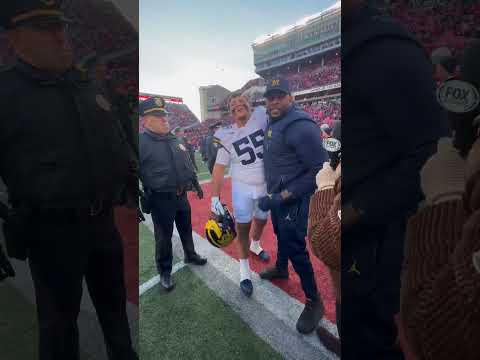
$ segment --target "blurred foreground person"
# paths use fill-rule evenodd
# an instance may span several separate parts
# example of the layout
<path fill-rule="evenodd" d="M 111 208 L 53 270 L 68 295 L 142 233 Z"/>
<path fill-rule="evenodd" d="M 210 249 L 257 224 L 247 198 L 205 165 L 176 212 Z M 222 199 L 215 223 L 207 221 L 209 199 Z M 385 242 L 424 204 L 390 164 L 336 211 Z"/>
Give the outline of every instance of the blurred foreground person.
<path fill-rule="evenodd" d="M 341 243 L 342 313 L 342 358 L 350 360 L 365 359 L 400 360 L 405 358 L 396 343 L 398 333 L 394 318 L 399 311 L 400 283 L 407 218 L 416 210 L 422 198 L 419 171 L 435 150 L 438 139 L 448 135 L 448 126 L 445 114 L 436 100 L 431 60 L 419 42 L 397 23 L 381 15 L 362 0 L 344 0 L 342 4 L 342 82 L 346 91 L 342 92 L 342 120 L 344 124 L 342 135 L 342 239 Z M 415 119 L 415 130 L 412 134 L 405 130 L 406 119 Z"/>
<path fill-rule="evenodd" d="M 341 335 L 341 279 L 340 275 L 341 249 L 341 165 L 340 161 L 341 147 L 340 139 L 341 123 L 338 121 L 334 128 L 330 138 L 323 140 L 324 146 L 330 157 L 330 162 L 325 162 L 316 177 L 317 189 L 310 199 L 308 236 L 311 243 L 313 253 L 328 267 L 334 287 L 336 304 L 336 319 L 339 335 Z M 340 356 L 340 344 L 337 338 L 324 328 L 320 326 L 317 329 L 317 335 L 326 348 Z"/>
<path fill-rule="evenodd" d="M 402 285 L 400 327 L 405 337 L 404 349 L 408 352 L 412 351 L 417 360 L 478 359 L 480 352 L 479 336 L 480 332 L 480 127 L 480 109 L 478 95 L 480 88 L 480 41 L 475 41 L 466 50 L 460 77 L 463 83 L 455 81 L 444 83 L 453 88 L 467 90 L 470 95 L 463 104 L 472 105 L 472 111 L 450 113 L 455 131 L 455 138 L 442 138 L 438 144 L 437 151 L 427 162 L 421 172 L 421 182 L 426 201 L 424 206 L 409 220 L 406 242 L 406 253 Z M 445 107 L 452 110 L 449 98 L 439 97 Z"/>
<path fill-rule="evenodd" d="M 7 37 L 17 57 L 16 65 L 0 73 L 0 176 L 5 181 L 11 205 L 4 226 L 8 255 L 19 260 L 28 259 L 35 291 L 39 329 L 39 359 L 44 360 L 79 360 L 79 336 L 77 322 L 85 279 L 103 331 L 110 360 L 138 358 L 132 347 L 127 316 L 122 242 L 114 221 L 113 208 L 122 204 L 126 187 L 135 175 L 135 159 L 109 102 L 91 86 L 84 73 L 73 68 L 73 53 L 67 30 L 68 20 L 64 18 L 58 1 L 21 0 L 1 3 L 0 25 L 7 30 Z"/>

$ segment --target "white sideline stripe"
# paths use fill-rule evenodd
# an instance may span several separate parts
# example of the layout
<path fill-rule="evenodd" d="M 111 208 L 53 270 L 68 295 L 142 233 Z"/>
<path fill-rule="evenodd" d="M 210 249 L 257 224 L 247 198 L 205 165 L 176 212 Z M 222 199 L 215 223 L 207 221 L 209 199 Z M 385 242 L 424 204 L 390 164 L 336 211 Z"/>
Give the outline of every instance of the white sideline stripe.
<path fill-rule="evenodd" d="M 246 299 L 240 291 L 238 287 L 239 262 L 223 252 L 223 251 L 212 246 L 199 235 L 193 231 L 193 236 L 196 252 L 208 259 L 207 266 L 191 267 L 192 271 L 239 316 L 250 326 L 254 333 L 269 344 L 287 360 L 319 360 L 324 359 L 331 360 L 339 358 L 325 349 L 319 342 L 315 333 L 308 335 L 300 335 L 296 330 L 296 322 L 304 307 L 302 303 L 268 281 L 261 280 L 256 272 L 252 272 L 252 281 L 254 285 L 254 293 L 250 299 Z M 338 338 L 338 332 L 335 324 L 323 318 L 319 324 Z M 175 240 L 172 245 L 174 254 L 181 257 L 183 253 L 180 242 Z M 150 216 L 145 213 L 145 224 L 153 233 L 153 224 Z M 175 226 L 174 233 L 178 240 L 179 235 Z"/>
<path fill-rule="evenodd" d="M 157 275 L 156 276 L 152 278 L 140 286 L 139 291 L 139 296 L 142 296 L 145 292 L 149 290 L 160 282 L 160 277 L 161 276 Z M 180 261 L 172 266 L 172 271 L 171 273 L 172 275 L 186 266 L 186 264 L 182 261 Z"/>

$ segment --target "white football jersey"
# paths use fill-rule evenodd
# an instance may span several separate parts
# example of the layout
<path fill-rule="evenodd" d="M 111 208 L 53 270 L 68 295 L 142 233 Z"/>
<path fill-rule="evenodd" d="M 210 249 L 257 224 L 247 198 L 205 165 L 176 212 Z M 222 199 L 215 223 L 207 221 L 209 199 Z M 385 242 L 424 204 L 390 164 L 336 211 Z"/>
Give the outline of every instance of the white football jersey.
<path fill-rule="evenodd" d="M 265 183 L 263 159 L 263 148 L 264 136 L 267 125 L 267 116 L 265 107 L 259 106 L 253 112 L 250 118 L 244 127 L 239 127 L 235 124 L 220 128 L 214 135 L 218 150 L 216 163 L 227 166 L 230 165 L 230 173 L 233 181 L 237 181 L 248 184 L 255 185 L 260 185 Z"/>

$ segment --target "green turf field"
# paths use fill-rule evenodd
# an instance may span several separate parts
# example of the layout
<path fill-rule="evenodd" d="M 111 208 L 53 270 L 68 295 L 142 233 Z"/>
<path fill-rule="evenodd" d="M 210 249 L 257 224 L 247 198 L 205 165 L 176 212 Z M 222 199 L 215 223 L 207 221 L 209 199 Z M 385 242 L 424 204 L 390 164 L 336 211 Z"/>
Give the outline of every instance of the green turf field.
<path fill-rule="evenodd" d="M 202 160 L 201 155 L 199 152 L 195 152 L 195 159 L 198 170 L 197 174 L 200 181 L 205 180 L 207 180 L 211 178 L 207 165 Z"/>
<path fill-rule="evenodd" d="M 169 360 L 173 359 L 198 360 L 234 360 L 239 359 L 274 360 L 283 358 L 252 331 L 231 308 L 230 308 L 193 273 L 188 267 L 184 267 L 172 276 L 177 287 L 169 294 L 161 290 L 158 285 L 145 292 L 140 299 L 140 359 L 145 360 Z M 153 236 L 149 229 L 142 224 L 140 230 L 140 285 L 156 275 L 154 260 L 154 245 Z M 180 260 L 175 258 L 174 263 Z"/>
<path fill-rule="evenodd" d="M 211 175 L 206 164 L 203 162 L 201 156 L 199 152 L 196 152 L 195 155 L 196 162 L 198 169 L 198 173 L 197 171 L 198 178 L 200 181 L 207 180 L 211 179 Z M 228 174 L 229 170 L 228 166 L 224 174 Z"/>

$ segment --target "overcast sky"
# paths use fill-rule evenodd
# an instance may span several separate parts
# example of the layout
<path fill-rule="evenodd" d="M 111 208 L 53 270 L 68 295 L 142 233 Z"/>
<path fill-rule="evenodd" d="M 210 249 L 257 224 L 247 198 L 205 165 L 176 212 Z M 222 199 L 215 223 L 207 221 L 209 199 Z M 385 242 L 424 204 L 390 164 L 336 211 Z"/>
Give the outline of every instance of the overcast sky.
<path fill-rule="evenodd" d="M 334 4 L 335 0 L 246 0 L 242 1 L 238 0 L 178 0 L 169 2 L 154 0 L 139 0 L 140 72 L 140 91 L 144 92 L 181 97 L 200 120 L 199 86 L 218 84 L 232 91 L 241 87 L 249 80 L 255 77 L 251 45 L 256 38 L 296 22 L 305 16 L 314 14 Z"/>

